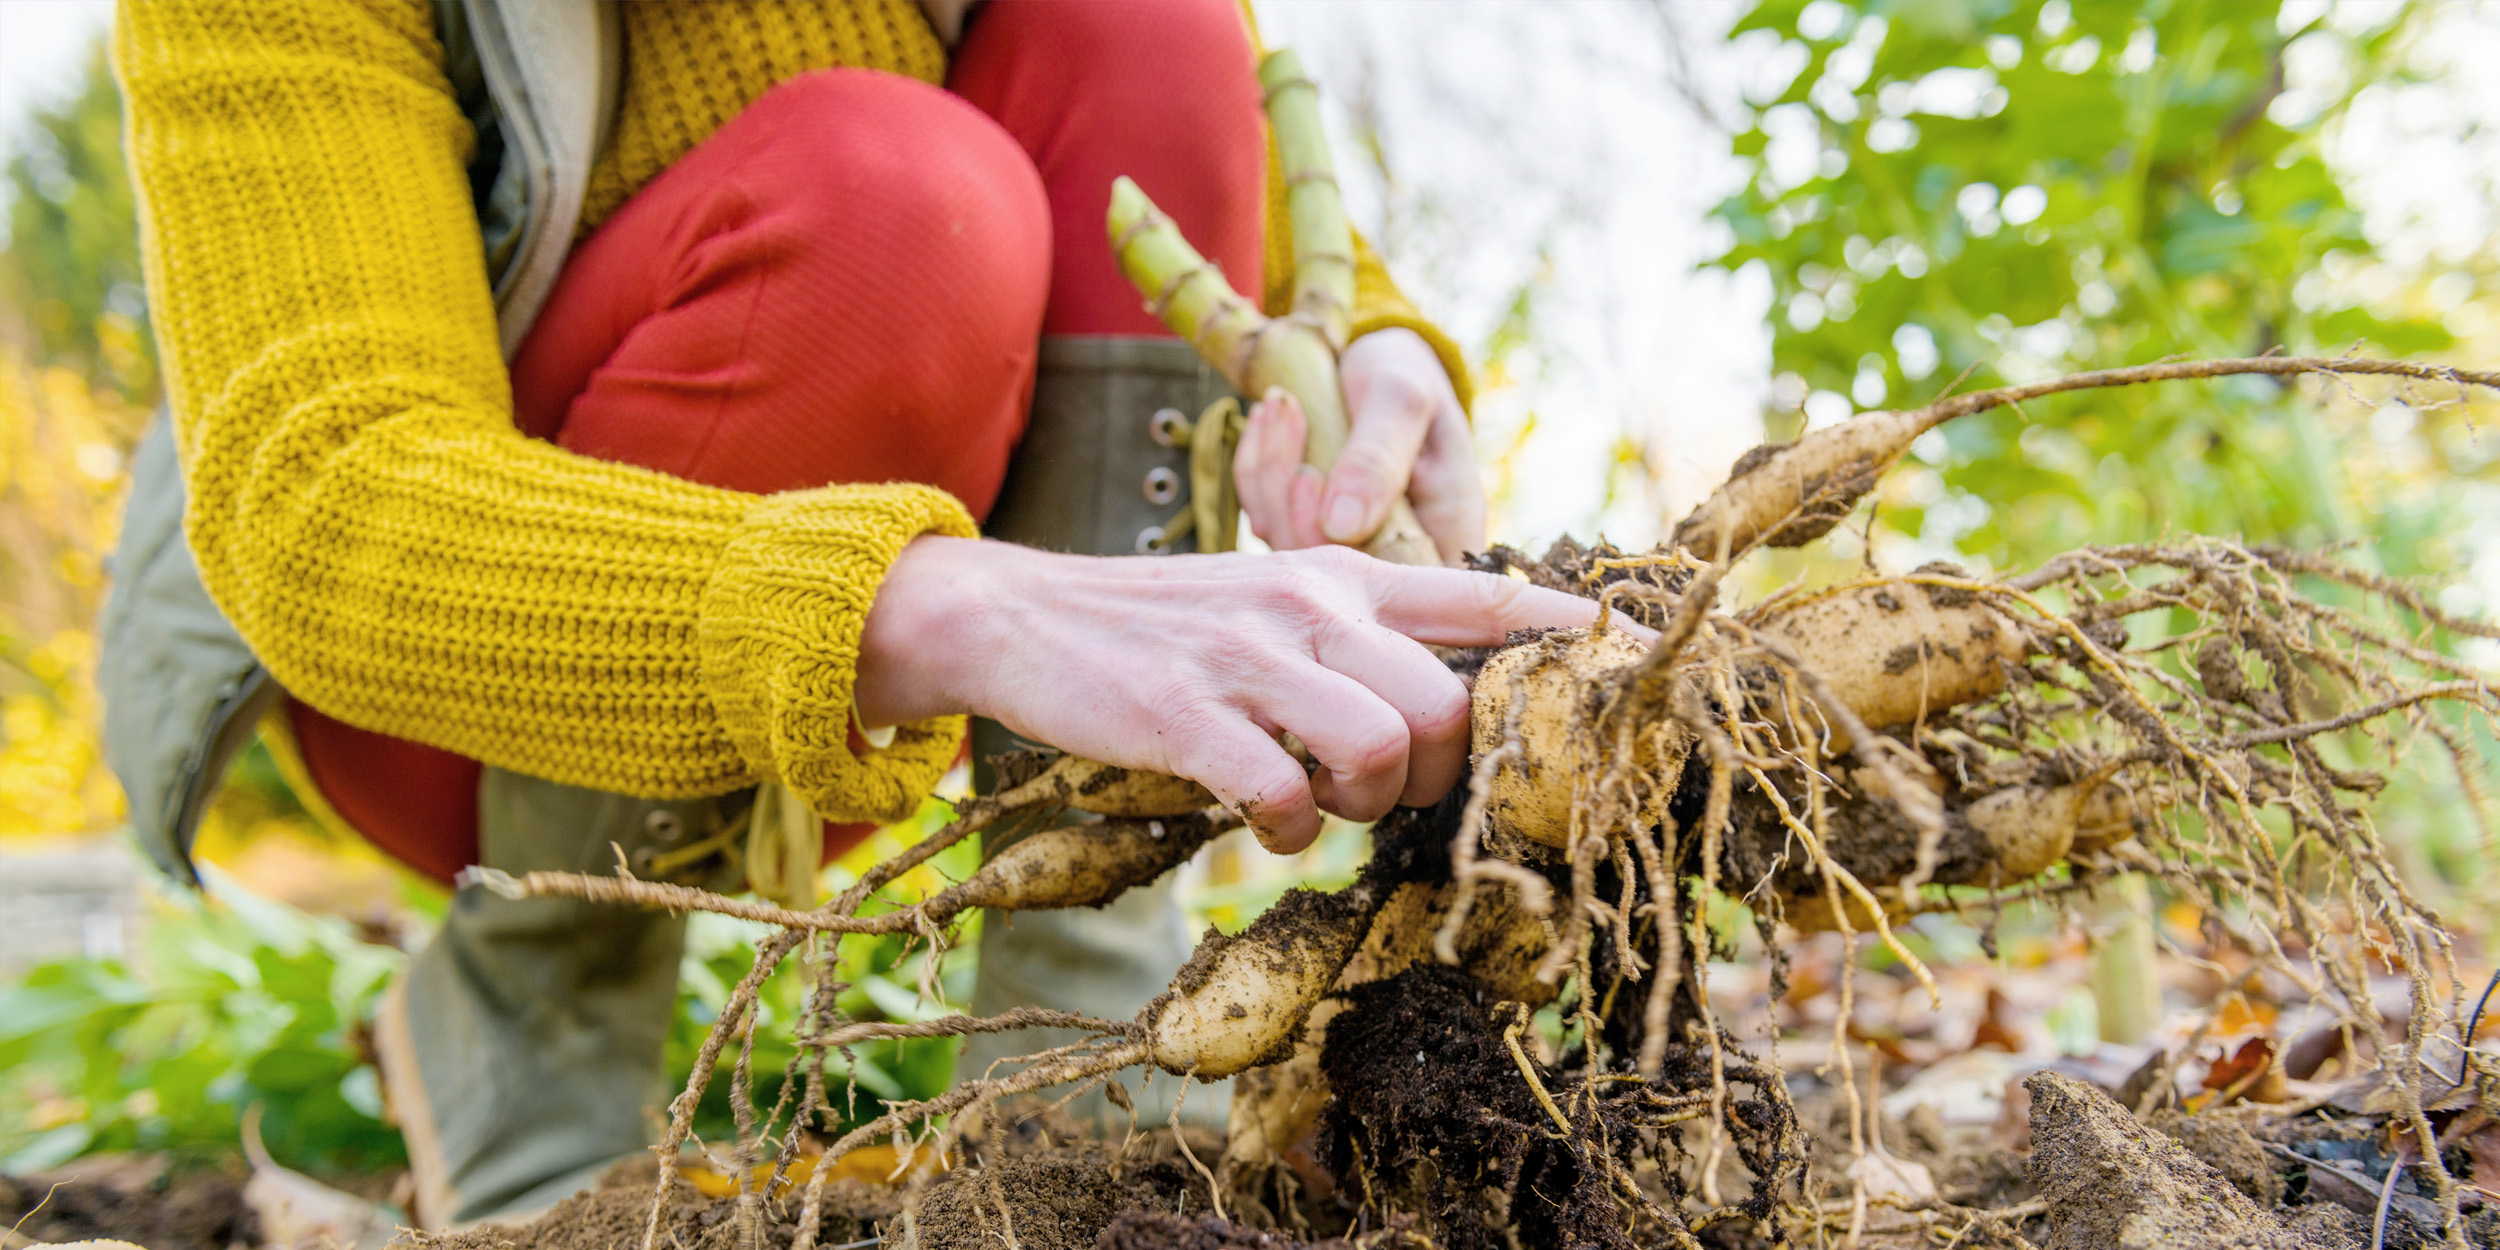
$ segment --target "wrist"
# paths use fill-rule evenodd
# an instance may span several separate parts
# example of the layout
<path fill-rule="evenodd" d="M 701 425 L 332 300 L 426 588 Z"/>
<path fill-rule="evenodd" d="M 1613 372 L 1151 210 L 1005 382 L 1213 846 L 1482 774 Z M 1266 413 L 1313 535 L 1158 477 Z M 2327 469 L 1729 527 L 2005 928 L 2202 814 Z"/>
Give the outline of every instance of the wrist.
<path fill-rule="evenodd" d="M 980 671 L 979 658 L 988 649 L 975 635 L 988 613 L 982 603 L 995 585 L 998 570 L 986 568 L 998 544 L 932 534 L 916 538 L 895 558 L 871 605 L 862 629 L 853 703 L 861 726 L 879 729 L 938 716 L 971 712 L 978 704 L 971 684 Z"/>

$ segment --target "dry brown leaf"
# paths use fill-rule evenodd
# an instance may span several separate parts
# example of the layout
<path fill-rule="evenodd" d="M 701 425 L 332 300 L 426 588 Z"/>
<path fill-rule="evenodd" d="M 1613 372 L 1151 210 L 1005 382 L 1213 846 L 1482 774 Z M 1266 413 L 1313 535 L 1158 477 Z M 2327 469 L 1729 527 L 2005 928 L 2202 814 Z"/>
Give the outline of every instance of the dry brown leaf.
<path fill-rule="evenodd" d="M 2248 1040 L 2229 1056 L 2214 1063 L 2204 1077 L 2203 1088 L 2218 1095 L 2213 1101 L 2217 1105 L 2241 1100 L 2263 1103 L 2282 1103 L 2289 1097 L 2282 1066 L 2271 1038 L 2260 1036 Z"/>
<path fill-rule="evenodd" d="M 2011 1007 L 2010 1000 L 1998 989 L 1992 986 L 1988 989 L 1984 1012 L 1975 1029 L 1970 1045 L 1971 1049 L 1991 1048 L 2018 1054 L 2025 1049 L 2020 1033 L 2006 1023 L 2005 1018 Z"/>

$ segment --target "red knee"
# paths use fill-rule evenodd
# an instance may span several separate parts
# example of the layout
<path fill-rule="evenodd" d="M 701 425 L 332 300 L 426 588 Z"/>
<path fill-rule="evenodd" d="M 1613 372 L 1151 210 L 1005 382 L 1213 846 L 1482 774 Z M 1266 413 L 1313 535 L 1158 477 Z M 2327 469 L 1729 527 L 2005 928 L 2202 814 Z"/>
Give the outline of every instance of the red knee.
<path fill-rule="evenodd" d="M 585 454 L 631 462 L 709 483 L 758 493 L 847 481 L 911 480 L 945 486 L 978 512 L 988 505 L 1020 428 L 1049 277 L 1049 206 L 1029 157 L 996 123 L 958 98 L 915 80 L 859 69 L 806 74 L 774 88 L 645 189 L 578 250 L 513 373 L 524 426 Z"/>
<path fill-rule="evenodd" d="M 628 462 L 709 484 L 760 493 L 849 482 L 916 481 L 948 488 L 978 514 L 993 500 L 1024 418 L 1049 280 L 1050 208 L 1031 158 L 998 124 L 961 98 L 915 80 L 863 70 L 828 70 L 778 85 L 648 185 L 577 248 L 512 368 L 516 420 L 524 431 L 599 458 Z M 308 769 L 336 809 L 371 840 L 441 880 L 477 857 L 477 763 L 444 751 L 358 730 L 297 704 L 289 714 Z M 828 837 L 834 854 L 865 831 L 842 827 Z"/>
<path fill-rule="evenodd" d="M 991 114 L 1031 153 L 1049 192 L 1055 248 L 1047 332 L 1063 334 L 1158 334 L 1163 332 L 1116 269 L 1102 225 L 1113 178 L 1131 176 L 1246 295 L 1260 295 L 1267 144 L 1252 48 L 1239 9 L 1231 0 L 1102 0 L 1076 5 L 999 0 L 979 10 L 952 65 L 947 85 Z"/>

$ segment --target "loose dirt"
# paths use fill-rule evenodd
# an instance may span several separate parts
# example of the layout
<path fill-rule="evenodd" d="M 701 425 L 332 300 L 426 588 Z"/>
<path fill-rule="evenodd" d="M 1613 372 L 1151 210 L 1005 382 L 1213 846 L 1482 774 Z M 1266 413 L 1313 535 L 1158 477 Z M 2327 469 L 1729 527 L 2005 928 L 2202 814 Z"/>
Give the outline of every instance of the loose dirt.
<path fill-rule="evenodd" d="M 596 1189 L 564 1201 L 538 1220 L 521 1227 L 490 1225 L 451 1235 L 415 1238 L 417 1244 L 449 1250 L 628 1250 L 642 1246 L 652 1203 L 657 1164 L 635 1159 L 609 1170 Z M 903 1205 L 899 1190 L 855 1181 L 828 1182 L 815 1240 L 819 1247 L 841 1246 L 874 1236 L 878 1227 L 900 1215 Z M 741 1243 L 735 1200 L 707 1198 L 680 1184 L 663 1212 L 659 1243 L 670 1250 L 735 1250 Z M 788 1247 L 798 1231 L 796 1194 L 788 1203 L 760 1203 L 764 1244 Z"/>
<path fill-rule="evenodd" d="M 48 1173 L 16 1178 L 0 1176 L 0 1230 L 14 1229 L 13 1235 L 0 1235 L 0 1245 L 17 1246 L 32 1242 L 55 1243 L 104 1238 L 134 1242 L 151 1250 L 225 1250 L 232 1245 L 255 1246 L 261 1242 L 259 1222 L 242 1199 L 246 1175 L 239 1169 L 179 1168 L 156 1156 L 125 1156 L 89 1159 Z"/>
<path fill-rule="evenodd" d="M 1605 1231 L 1572 1226 L 1599 1160 L 1559 1139 L 1508 1050 L 1502 1006 L 1462 972 L 1428 963 L 1361 990 L 1364 1002 L 1332 1026 L 1323 1060 L 1333 1088 L 1318 1152 L 1337 1180 L 1333 1193 L 1304 1189 L 1280 1220 L 1228 1189 L 1228 1219 L 1213 1215 L 1205 1182 L 1165 1129 L 1100 1138 L 1053 1109 L 1025 1107 L 964 1149 L 954 1168 L 917 1188 L 839 1180 L 826 1185 L 813 1243 L 820 1250 L 874 1242 L 946 1250 L 1013 1245 L 1033 1250 L 1409 1250 L 1605 1245 Z M 1937 1220 L 1913 1221 L 1916 1211 L 1876 1208 L 1860 1244 L 1873 1250 L 1935 1247 L 1962 1230 L 1961 1246 L 2033 1246 L 2046 1250 L 2404 1250 L 2444 1244 L 2399 1186 L 2380 1243 L 2371 1228 L 2385 1166 L 2347 1162 L 2358 1180 L 2339 1181 L 2286 1155 L 2293 1149 L 2343 1158 L 2369 1145 L 2368 1123 L 2323 1112 L 2284 1123 L 2249 1105 L 2136 1117 L 2100 1088 L 2050 1071 L 2028 1077 L 2030 1149 L 2009 1149 L 2000 1129 L 1943 1125 L 1925 1108 L 1880 1127 L 1890 1154 L 1933 1175 Z M 6 1246 L 110 1237 L 157 1250 L 234 1250 L 262 1244 L 238 1171 L 177 1170 L 158 1159 L 97 1160 L 41 1177 L 0 1178 L 0 1228 L 23 1222 Z M 530 1224 L 401 1241 L 413 1250 L 640 1250 L 651 1207 L 655 1165 L 637 1160 Z M 802 1192 L 758 1204 L 754 1241 L 744 1237 L 736 1200 L 706 1198 L 681 1184 L 664 1210 L 659 1243 L 670 1250 L 780 1250 L 795 1242 Z M 1845 1202 L 1849 1144 L 1845 1103 L 1829 1089 L 1798 1098 L 1822 1193 Z M 2500 1207 L 2469 1212 L 2466 1244 L 2500 1250 Z M 1664 1176 L 1644 1162 L 1637 1179 L 1652 1199 L 1671 1203 L 1692 1173 Z M 1762 1245 L 1738 1224 L 1722 1224 L 1700 1240 L 1713 1250 Z M 1575 1105 L 1571 1087 L 1542 1064 L 1534 1066 L 1558 1103 Z M 1223 1147 L 1211 1134 L 1192 1133 L 1191 1152 L 1212 1165 Z"/>

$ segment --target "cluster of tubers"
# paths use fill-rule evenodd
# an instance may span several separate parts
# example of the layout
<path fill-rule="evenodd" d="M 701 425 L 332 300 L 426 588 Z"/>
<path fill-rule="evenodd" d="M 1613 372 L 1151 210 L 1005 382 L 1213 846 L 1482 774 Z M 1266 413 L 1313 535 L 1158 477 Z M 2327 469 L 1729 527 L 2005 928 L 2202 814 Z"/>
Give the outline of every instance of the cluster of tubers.
<path fill-rule="evenodd" d="M 1148 1064 L 1188 1079 L 1237 1078 L 1225 1175 L 1270 1169 L 1310 1138 L 1328 1091 L 1318 1060 L 1331 1023 L 1374 988 L 1448 964 L 1518 1023 L 1507 1037 L 1520 1079 L 1548 1099 L 1517 1032 L 1573 980 L 1587 1072 L 1577 1119 L 1543 1104 L 1589 1168 L 1600 1221 L 1691 1232 L 1718 1218 L 1767 1219 L 1778 1178 L 1693 1223 L 1647 1204 L 1621 1171 L 1588 1089 L 1629 1081 L 1667 1117 L 1639 1132 L 1671 1149 L 1659 1127 L 1706 1112 L 1735 1126 L 1726 1084 L 1739 1062 L 1698 984 L 1710 939 L 1699 916 L 1717 890 L 1799 929 L 1880 933 L 1951 886 L 2004 892 L 2066 863 L 2160 871 L 2167 810 L 2191 805 L 2243 865 L 2274 862 L 2254 807 L 2292 808 L 2325 846 L 2361 844 L 2336 791 L 2373 792 L 2375 775 L 2327 768 L 2307 739 L 2441 697 L 2497 711 L 2488 681 L 2281 590 L 2289 575 L 2335 579 L 2453 631 L 2500 635 L 2438 614 L 2413 592 L 2296 556 L 2218 543 L 2094 550 L 2012 580 L 1978 580 L 1946 565 L 1794 592 L 1733 612 L 1719 606 L 1720 577 L 1752 549 L 1810 543 L 1849 515 L 1918 436 L 1953 418 L 2060 391 L 2232 374 L 2374 374 L 2500 387 L 2500 376 L 2389 361 L 2268 358 L 2140 366 L 1956 396 L 1913 411 L 1871 413 L 1747 455 L 1650 557 L 1565 545 L 1539 566 L 1499 566 L 1590 597 L 1590 626 L 1516 639 L 1473 663 L 1472 782 L 1436 812 L 1399 810 L 1374 829 L 1375 858 L 1343 891 L 1293 891 L 1239 935 L 1209 934 L 1167 989 L 1128 1023 L 1027 1008 L 998 1018 L 844 1024 L 802 1044 L 823 1050 L 865 1039 L 1052 1026 L 1091 1033 L 1011 1074 L 888 1111 L 838 1137 L 829 1154 L 1004 1098 Z M 998 791 L 825 906 L 803 913 L 625 876 L 479 874 L 495 890 L 721 911 L 779 925 L 707 1042 L 662 1152 L 672 1154 L 715 1062 L 766 975 L 810 933 L 902 933 L 936 942 L 964 911 L 1100 907 L 1167 872 L 1240 820 L 1195 782 L 1067 756 L 1002 760 Z M 1308 459 L 1327 469 L 1347 435 L 1336 370 L 1353 306 L 1354 251 L 1307 80 L 1290 53 L 1276 52 L 1260 68 L 1287 187 L 1296 263 L 1293 309 L 1273 318 L 1240 296 L 1131 182 L 1115 183 L 1107 223 L 1122 268 L 1159 316 L 1247 395 L 1290 389 L 1309 418 Z M 908 908 L 859 916 L 875 889 L 981 828 L 1017 833 L 971 877 Z M 2191 662 L 2198 689 L 2123 651 L 2129 611 L 2184 609 L 2211 635 Z M 2298 724 L 2285 692 L 2301 663 L 2325 667 L 2371 703 L 2336 720 Z M 1437 565 L 1441 556 L 1403 504 L 1366 546 L 1381 559 Z M 2159 568 L 2180 574 L 2164 595 L 2135 594 L 2128 572 Z M 2338 636 L 2377 668 L 2307 645 L 2305 631 Z M 1620 608 L 1661 633 L 1654 645 L 1611 621 Z M 2407 684 L 2386 655 L 2451 680 Z M 2272 690 L 2242 681 L 2243 654 L 2271 673 Z M 2123 588 L 2096 606 L 2087 579 L 2106 574 Z M 1200 500 L 1198 521 L 1228 531 L 1233 519 Z M 2055 585 L 2076 597 L 2055 610 L 2032 593 Z M 2411 903 L 2373 878 L 2388 915 Z M 2085 728 L 2063 736 L 2039 731 L 2058 718 Z M 1760 1136 L 1780 1117 L 1756 1107 Z"/>
<path fill-rule="evenodd" d="M 1367 881 L 1336 895 L 1299 897 L 1238 937 L 1211 936 L 1173 986 L 1142 1018 L 1155 1062 L 1168 1071 L 1220 1079 L 1288 1056 L 1313 1007 L 1334 988 L 1364 942 L 1389 952 L 1362 981 L 1390 974 L 1416 959 L 1440 917 L 1428 887 L 1407 884 L 1383 921 L 1391 893 Z M 1921 719 L 2001 693 L 2034 651 L 2031 631 L 1966 591 L 1910 579 L 1872 581 L 1775 605 L 1753 629 L 1783 640 L 1840 694 L 1861 724 L 1906 735 Z M 1598 774 L 1610 744 L 1592 739 L 1597 708 L 1643 670 L 1651 648 L 1622 628 L 1559 631 L 1494 652 L 1474 682 L 1473 743 L 1479 761 L 1501 755 L 1487 776 L 1486 815 L 1492 834 L 1559 850 L 1572 844 L 1581 787 Z M 2100 776 L 2058 784 L 1944 782 L 1948 849 L 1935 884 L 2013 885 L 2053 867 L 2079 845 L 2091 849 L 2125 837 L 2148 812 Z M 1192 819 L 1211 799 L 1190 784 L 1063 757 L 1010 792 L 1124 819 Z M 1686 766 L 1697 764 L 1694 734 L 1668 725 L 1636 740 L 1634 765 L 1662 792 L 1676 791 Z M 1915 837 L 1887 799 L 1868 792 L 1836 807 L 1835 825 L 1900 844 Z M 1124 871 L 1143 882 L 1173 863 L 1151 846 L 1088 845 L 1088 882 Z M 1836 926 L 1818 885 L 1800 877 L 1786 900 L 1785 919 L 1808 931 Z M 1783 736 L 1816 736 L 1835 757 L 1852 747 L 1843 731 L 1810 715 L 1772 727 Z M 1519 946 L 1542 945 L 1534 916 L 1513 909 L 1501 916 Z M 1894 884 L 1908 862 L 1895 854 L 1890 877 L 1860 872 L 1868 884 Z M 1069 857 L 1056 847 L 1032 853 L 1034 863 L 1066 864 Z M 1505 977 L 1521 1000 L 1536 993 L 1534 981 Z M 1057 888 L 1054 894 L 1093 905 L 1093 893 Z M 1027 900 L 994 896 L 993 906 L 1030 906 Z M 1036 842 L 1028 838 L 992 864 L 999 864 Z"/>

